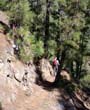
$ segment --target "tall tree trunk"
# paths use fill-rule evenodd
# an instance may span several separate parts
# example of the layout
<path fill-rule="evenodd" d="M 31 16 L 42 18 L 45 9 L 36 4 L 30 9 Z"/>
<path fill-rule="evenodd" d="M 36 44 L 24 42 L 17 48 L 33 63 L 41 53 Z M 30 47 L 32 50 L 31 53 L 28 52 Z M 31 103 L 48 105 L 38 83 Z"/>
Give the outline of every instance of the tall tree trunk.
<path fill-rule="evenodd" d="M 74 66 L 73 61 L 71 61 L 70 70 L 72 74 L 73 78 L 74 76 Z"/>
<path fill-rule="evenodd" d="M 78 61 L 76 63 L 76 79 L 79 80 L 79 76 L 80 72 L 79 74 L 80 69 L 80 65 Z"/>
<path fill-rule="evenodd" d="M 82 67 L 83 61 L 83 57 L 82 55 L 79 67 L 79 80 L 81 77 Z"/>
<path fill-rule="evenodd" d="M 81 76 L 82 66 L 83 62 L 83 58 L 81 58 L 79 62 L 78 60 L 76 63 L 76 79 L 78 79 L 79 80 Z"/>
<path fill-rule="evenodd" d="M 44 42 L 45 52 L 47 55 L 48 48 L 48 46 L 47 42 L 49 39 L 49 18 L 50 14 L 49 10 L 50 6 L 49 4 L 49 0 L 46 0 L 46 12 L 45 25 L 45 35 Z"/>

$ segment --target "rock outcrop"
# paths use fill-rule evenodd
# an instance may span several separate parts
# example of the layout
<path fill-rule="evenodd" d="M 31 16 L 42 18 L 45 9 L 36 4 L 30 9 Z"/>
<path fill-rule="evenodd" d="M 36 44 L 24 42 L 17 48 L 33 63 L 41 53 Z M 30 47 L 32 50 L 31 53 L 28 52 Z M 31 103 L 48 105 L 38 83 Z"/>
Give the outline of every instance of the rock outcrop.
<path fill-rule="evenodd" d="M 54 76 L 54 71 L 52 67 L 52 66 L 48 60 L 43 58 L 43 59 L 40 60 L 39 68 L 40 72 L 41 75 L 44 80 L 50 81 L 52 79 L 52 81 L 54 81 L 55 75 Z M 63 69 L 60 74 L 64 80 L 66 80 L 70 81 L 71 80 L 71 76 L 70 75 L 67 71 Z M 52 78 L 50 78 L 51 76 Z"/>
<path fill-rule="evenodd" d="M 71 80 L 71 76 L 70 75 L 66 70 L 62 70 L 60 74 L 64 80 L 66 80 L 70 81 Z"/>
<path fill-rule="evenodd" d="M 43 79 L 44 80 L 53 82 L 51 81 L 54 81 L 54 76 L 53 78 L 54 73 L 53 69 L 49 61 L 48 60 L 43 58 L 43 59 L 40 60 L 40 64 L 39 67 L 40 73 Z"/>
<path fill-rule="evenodd" d="M 2 23 L 7 26 L 9 27 L 9 17 L 7 16 L 5 12 L 1 11 L 0 12 L 0 23 Z"/>

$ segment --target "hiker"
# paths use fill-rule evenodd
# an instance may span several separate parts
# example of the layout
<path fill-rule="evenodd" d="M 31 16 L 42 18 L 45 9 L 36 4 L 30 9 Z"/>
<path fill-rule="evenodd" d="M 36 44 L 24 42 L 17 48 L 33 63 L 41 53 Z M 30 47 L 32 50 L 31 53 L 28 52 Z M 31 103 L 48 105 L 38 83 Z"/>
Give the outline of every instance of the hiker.
<path fill-rule="evenodd" d="M 58 71 L 59 62 L 56 56 L 53 61 L 53 62 L 54 73 L 55 77 Z"/>
<path fill-rule="evenodd" d="M 24 86 L 28 86 L 28 73 L 26 69 L 22 79 L 23 83 Z"/>
<path fill-rule="evenodd" d="M 19 55 L 19 46 L 15 44 L 12 45 L 14 52 L 14 54 Z"/>

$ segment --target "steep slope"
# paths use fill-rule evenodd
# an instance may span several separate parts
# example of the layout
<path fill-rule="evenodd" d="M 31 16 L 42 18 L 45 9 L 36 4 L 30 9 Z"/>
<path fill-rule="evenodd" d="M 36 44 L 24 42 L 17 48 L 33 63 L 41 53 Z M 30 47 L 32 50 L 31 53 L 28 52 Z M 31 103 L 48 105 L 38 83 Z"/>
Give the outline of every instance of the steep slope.
<path fill-rule="evenodd" d="M 13 42 L 11 41 L 8 42 L 6 37 L 4 34 L 0 33 L 0 101 L 2 108 L 2 109 L 7 110 L 13 110 L 11 109 L 18 110 L 49 110 L 49 109 L 56 110 L 62 110 L 57 101 L 55 98 L 54 93 L 53 95 L 51 94 L 55 92 L 48 92 L 48 91 L 43 89 L 43 88 L 39 86 L 34 83 L 35 75 L 35 70 L 34 66 L 31 66 L 30 68 L 30 72 L 34 73 L 32 74 L 30 80 L 29 87 L 23 85 L 23 83 L 19 82 L 13 77 L 7 77 L 8 74 L 13 74 L 13 71 L 6 67 L 9 65 L 7 61 L 7 59 L 11 60 L 11 61 L 13 65 L 13 69 L 15 72 L 15 74 L 17 74 L 19 73 L 18 79 L 21 80 L 24 73 L 24 69 L 26 68 L 24 64 L 17 60 L 14 55 L 13 52 L 12 44 L 9 42 Z M 58 93 L 57 91 L 55 94 Z"/>
<path fill-rule="evenodd" d="M 35 84 L 35 81 L 37 77 L 35 67 L 34 65 L 30 65 L 30 66 L 29 70 L 23 63 L 16 59 L 15 55 L 13 54 L 12 41 L 13 40 L 7 39 L 7 36 L 2 33 L 0 33 L 0 110 L 38 110 L 82 110 L 90 110 L 90 104 L 89 102 L 90 98 L 88 93 L 88 97 L 84 92 L 82 94 L 82 90 L 80 93 L 74 93 L 74 95 L 71 95 L 64 90 L 62 89 L 57 89 L 49 87 L 49 84 L 46 88 L 42 83 L 42 86 Z M 29 79 L 28 86 L 25 86 L 22 81 L 22 78 L 24 74 L 26 69 L 28 69 L 29 75 Z M 11 64 L 13 65 L 12 69 L 8 68 L 9 64 L 7 61 L 8 59 L 11 60 Z M 46 76 L 49 76 L 49 81 L 53 81 L 51 80 L 54 79 L 54 76 L 51 76 L 51 78 L 49 74 Z M 8 77 L 9 74 L 15 75 L 15 77 Z M 87 101 L 86 99 L 87 97 Z"/>
<path fill-rule="evenodd" d="M 7 36 L 3 34 L 3 32 L 1 29 L 0 38 L 0 110 L 90 110 L 90 93 L 87 95 L 81 92 L 80 93 L 76 93 L 72 92 L 71 94 L 66 92 L 65 90 L 60 88 L 60 89 L 51 88 L 46 82 L 44 82 L 45 86 L 42 82 L 41 86 L 36 84 L 35 82 L 37 77 L 35 65 L 33 65 L 33 64 L 28 67 L 24 64 L 18 60 L 14 54 L 12 46 L 13 45 L 13 41 L 11 39 L 7 39 Z M 41 73 L 43 77 L 43 79 L 46 79 L 51 82 L 56 78 L 47 73 L 49 72 L 48 70 L 50 69 L 47 67 L 48 63 L 47 65 L 43 66 L 45 67 L 40 66 L 42 69 Z M 25 86 L 23 80 L 22 80 L 26 70 L 27 70 L 29 74 L 28 77 L 28 85 Z M 7 25 L 8 25 L 8 21 L 4 14 L 1 15 L 2 12 L 0 12 L 0 20 Z M 41 60 L 41 64 L 42 66 L 42 64 L 44 60 L 42 62 Z M 11 62 L 11 63 L 9 62 L 10 60 Z M 46 64 L 46 62 L 44 63 Z M 47 84 L 47 87 L 46 85 Z"/>

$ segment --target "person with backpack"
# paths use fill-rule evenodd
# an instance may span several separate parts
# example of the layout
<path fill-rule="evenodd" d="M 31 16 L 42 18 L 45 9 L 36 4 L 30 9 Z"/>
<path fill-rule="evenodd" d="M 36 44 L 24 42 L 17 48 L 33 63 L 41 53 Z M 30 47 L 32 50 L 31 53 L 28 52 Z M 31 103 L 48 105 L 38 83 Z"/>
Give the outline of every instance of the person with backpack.
<path fill-rule="evenodd" d="M 59 62 L 56 56 L 53 61 L 53 62 L 54 73 L 55 77 L 58 71 Z"/>

